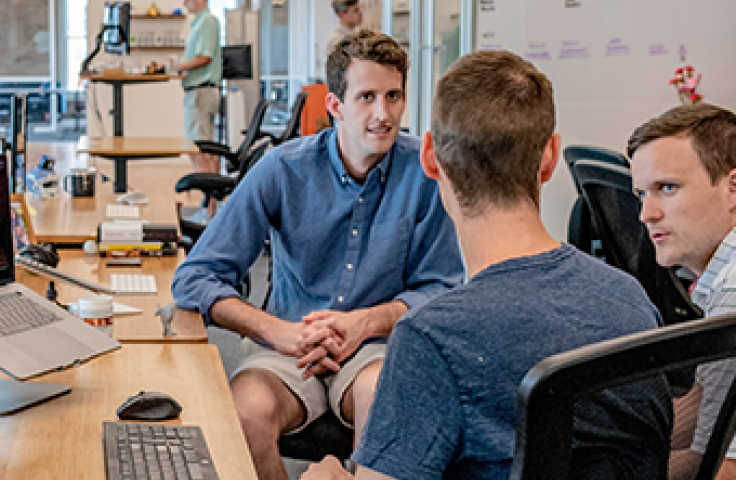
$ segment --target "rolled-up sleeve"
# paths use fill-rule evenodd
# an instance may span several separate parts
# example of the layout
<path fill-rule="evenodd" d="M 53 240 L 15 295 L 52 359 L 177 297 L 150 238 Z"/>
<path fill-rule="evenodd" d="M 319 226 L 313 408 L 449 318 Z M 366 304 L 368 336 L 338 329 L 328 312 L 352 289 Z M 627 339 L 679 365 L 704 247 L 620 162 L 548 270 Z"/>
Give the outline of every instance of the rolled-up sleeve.
<path fill-rule="evenodd" d="M 172 294 L 179 307 L 186 310 L 197 311 L 203 314 L 207 324 L 211 323 L 210 310 L 212 305 L 222 299 L 241 296 L 236 288 L 243 279 L 263 248 L 269 231 L 272 213 L 269 209 L 277 197 L 272 194 L 274 190 L 267 159 L 265 157 L 240 183 L 223 207 L 212 220 L 188 255 L 183 264 L 178 267 L 172 283 Z"/>

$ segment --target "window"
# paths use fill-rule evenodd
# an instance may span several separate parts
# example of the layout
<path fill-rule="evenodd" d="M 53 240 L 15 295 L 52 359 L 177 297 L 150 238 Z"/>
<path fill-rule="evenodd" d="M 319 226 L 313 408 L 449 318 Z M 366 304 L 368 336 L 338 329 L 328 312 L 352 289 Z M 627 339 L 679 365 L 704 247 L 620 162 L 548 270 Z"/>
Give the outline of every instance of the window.
<path fill-rule="evenodd" d="M 66 0 L 66 21 L 65 30 L 67 33 L 67 45 L 66 74 L 65 85 L 67 89 L 74 89 L 78 88 L 78 78 L 80 66 L 87 54 L 87 6 L 88 0 Z"/>
<path fill-rule="evenodd" d="M 220 31 L 220 45 L 226 45 L 226 35 L 225 28 L 226 24 L 225 15 L 225 10 L 235 9 L 237 6 L 237 0 L 209 0 L 209 8 L 212 14 L 219 20 L 221 28 Z"/>

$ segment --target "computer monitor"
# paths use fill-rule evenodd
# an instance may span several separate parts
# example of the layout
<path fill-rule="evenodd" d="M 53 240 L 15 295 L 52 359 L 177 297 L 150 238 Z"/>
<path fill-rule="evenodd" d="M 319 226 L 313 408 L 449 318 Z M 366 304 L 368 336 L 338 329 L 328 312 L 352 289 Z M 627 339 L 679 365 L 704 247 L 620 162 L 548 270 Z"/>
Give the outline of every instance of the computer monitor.
<path fill-rule="evenodd" d="M 251 44 L 241 45 L 226 46 L 222 47 L 222 75 L 224 79 L 253 79 L 253 74 L 252 61 Z"/>
<path fill-rule="evenodd" d="M 105 52 L 121 55 L 129 55 L 130 16 L 131 6 L 130 2 L 114 1 L 116 2 L 105 2 L 103 22 L 104 26 L 103 42 Z"/>

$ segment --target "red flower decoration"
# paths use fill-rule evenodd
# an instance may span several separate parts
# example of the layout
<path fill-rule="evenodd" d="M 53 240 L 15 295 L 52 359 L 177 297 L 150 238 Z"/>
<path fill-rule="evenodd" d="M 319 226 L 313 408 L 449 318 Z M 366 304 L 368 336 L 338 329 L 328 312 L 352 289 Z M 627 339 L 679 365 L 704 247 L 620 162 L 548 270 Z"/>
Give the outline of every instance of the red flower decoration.
<path fill-rule="evenodd" d="M 699 85 L 702 75 L 694 72 L 694 68 L 690 65 L 679 68 L 675 71 L 675 76 L 668 82 L 674 86 L 678 92 L 678 96 L 682 104 L 693 104 L 702 100 L 703 96 L 695 91 Z"/>

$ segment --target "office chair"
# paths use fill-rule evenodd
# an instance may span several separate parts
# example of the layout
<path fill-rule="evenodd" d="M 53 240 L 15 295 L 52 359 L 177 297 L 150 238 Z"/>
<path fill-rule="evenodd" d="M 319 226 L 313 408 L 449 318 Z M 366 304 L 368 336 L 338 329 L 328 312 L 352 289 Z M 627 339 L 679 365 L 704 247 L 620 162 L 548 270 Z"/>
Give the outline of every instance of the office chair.
<path fill-rule="evenodd" d="M 629 335 L 583 347 L 546 358 L 530 370 L 522 381 L 519 391 L 516 444 L 510 480 L 550 480 L 575 478 L 575 472 L 570 472 L 572 453 L 573 408 L 577 400 L 605 389 L 636 381 L 662 372 L 736 356 L 736 315 L 732 314 L 668 326 L 662 328 Z M 726 449 L 733 435 L 736 417 L 736 381 L 726 395 L 697 474 L 696 480 L 712 480 L 718 472 Z"/>
<path fill-rule="evenodd" d="M 269 141 L 263 141 L 247 152 L 247 157 L 240 162 L 240 168 L 236 176 L 232 176 L 209 173 L 194 173 L 186 175 L 178 180 L 174 188 L 177 193 L 193 190 L 200 190 L 204 195 L 204 205 L 211 197 L 221 201 L 231 194 L 243 177 L 252 167 L 268 150 L 271 146 Z M 184 207 L 177 201 L 177 214 L 181 235 L 180 245 L 188 253 L 204 230 L 206 225 L 188 221 L 183 214 Z"/>
<path fill-rule="evenodd" d="M 595 232 L 589 209 L 580 195 L 581 190 L 573 168 L 576 162 L 580 160 L 595 160 L 629 168 L 628 159 L 620 153 L 599 147 L 579 145 L 571 145 L 564 149 L 563 156 L 573 179 L 577 191 L 579 195 L 574 204 L 569 218 L 568 231 L 568 243 L 587 253 L 597 255 L 597 245 L 600 239 L 599 235 Z"/>
<path fill-rule="evenodd" d="M 353 450 L 353 431 L 342 424 L 332 412 L 328 411 L 298 433 L 280 437 L 278 443 L 280 455 L 288 458 L 312 461 L 320 461 L 328 455 L 332 455 L 343 461 L 349 458 Z"/>
<path fill-rule="evenodd" d="M 242 131 L 245 136 L 237 150 L 231 151 L 227 145 L 223 145 L 219 143 L 210 141 L 195 141 L 195 145 L 199 148 L 200 152 L 221 156 L 226 160 L 226 169 L 227 173 L 233 173 L 239 170 L 242 160 L 247 157 L 248 152 L 258 140 L 265 137 L 266 133 L 261 130 L 266 112 L 271 104 L 271 100 L 261 99 L 256 106 L 249 125 L 247 129 Z"/>
<path fill-rule="evenodd" d="M 264 135 L 270 138 L 273 146 L 277 146 L 287 141 L 298 137 L 300 133 L 302 114 L 303 109 L 309 94 L 308 92 L 300 92 L 296 97 L 292 106 L 289 120 L 285 128 L 281 134 L 277 136 L 270 133 L 265 133 Z"/>
<path fill-rule="evenodd" d="M 231 152 L 224 146 L 211 142 L 197 142 L 202 152 L 225 156 L 229 162 L 228 173 L 238 171 L 238 175 L 234 178 L 217 174 L 201 173 L 188 174 L 180 179 L 174 187 L 178 193 L 191 190 L 201 190 L 205 196 L 202 206 L 206 206 L 211 197 L 221 201 L 230 195 L 240 180 L 265 153 L 268 149 L 298 136 L 302 110 L 308 94 L 302 91 L 296 98 L 292 107 L 292 114 L 282 134 L 278 136 L 265 132 L 260 129 L 267 110 L 271 102 L 267 100 L 261 100 L 256 108 L 249 127 L 245 132 L 246 136 L 236 152 Z"/>
<path fill-rule="evenodd" d="M 198 190 L 204 194 L 202 206 L 207 206 L 211 197 L 221 201 L 229 195 L 243 176 L 266 152 L 270 144 L 261 128 L 267 111 L 271 102 L 262 98 L 256 106 L 248 129 L 242 132 L 246 135 L 237 150 L 233 152 L 226 146 L 215 142 L 203 141 L 195 142 L 201 152 L 222 156 L 226 161 L 226 171 L 230 174 L 237 172 L 235 177 L 213 173 L 192 173 L 180 178 L 175 186 L 175 191 L 180 193 L 185 191 Z M 185 220 L 182 216 L 182 206 L 177 204 L 177 213 L 182 239 L 180 245 L 188 252 L 199 237 L 204 229 L 203 225 Z"/>

